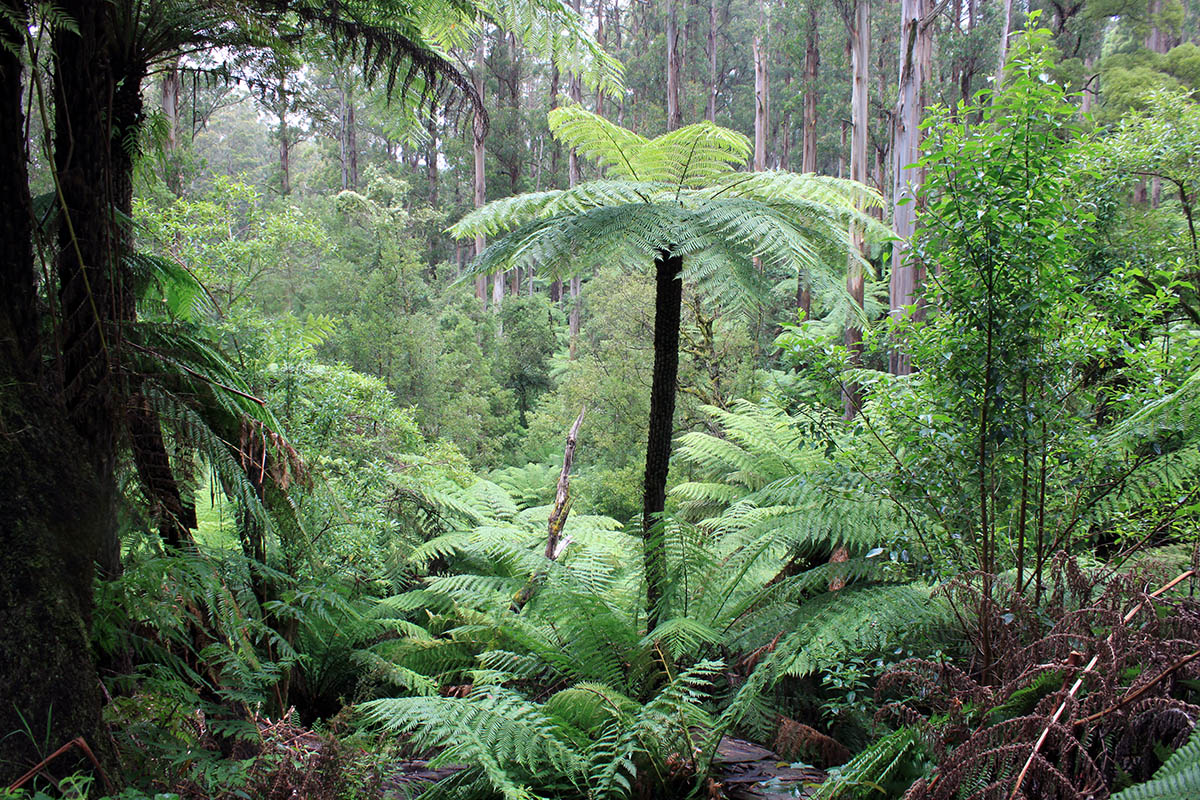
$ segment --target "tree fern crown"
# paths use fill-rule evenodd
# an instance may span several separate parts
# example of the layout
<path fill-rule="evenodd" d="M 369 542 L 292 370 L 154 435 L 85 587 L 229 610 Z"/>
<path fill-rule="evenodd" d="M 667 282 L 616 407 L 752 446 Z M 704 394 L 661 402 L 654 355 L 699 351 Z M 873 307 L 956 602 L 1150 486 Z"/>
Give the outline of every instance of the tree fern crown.
<path fill-rule="evenodd" d="M 497 200 L 468 214 L 448 231 L 457 238 L 492 237 L 496 240 L 479 256 L 472 273 L 492 273 L 533 266 L 554 279 L 609 260 L 634 268 L 644 266 L 665 251 L 684 257 L 689 278 L 700 281 L 720 273 L 744 283 L 753 277 L 739 266 L 758 258 L 767 269 L 824 273 L 843 269 L 849 249 L 847 232 L 852 223 L 882 237 L 884 228 L 863 211 L 881 205 L 881 198 L 869 188 L 848 180 L 778 171 L 741 172 L 753 148 L 746 136 L 705 121 L 649 139 L 575 105 L 554 109 L 549 116 L 550 129 L 559 141 L 597 163 L 603 177 L 567 189 L 530 193 Z"/>

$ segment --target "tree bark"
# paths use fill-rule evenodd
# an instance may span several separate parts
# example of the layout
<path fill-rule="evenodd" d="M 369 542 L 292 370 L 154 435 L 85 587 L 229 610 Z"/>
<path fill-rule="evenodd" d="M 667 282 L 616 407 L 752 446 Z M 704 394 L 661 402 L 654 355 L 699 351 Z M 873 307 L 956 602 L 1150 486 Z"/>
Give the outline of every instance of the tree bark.
<path fill-rule="evenodd" d="M 666 58 L 667 130 L 674 130 L 682 126 L 682 111 L 680 105 L 680 62 L 677 0 L 668 0 L 666 27 Z"/>
<path fill-rule="evenodd" d="M 194 503 L 184 499 L 170 462 L 158 416 L 144 395 L 137 393 L 130 399 L 127 417 L 130 445 L 136 470 L 152 505 L 152 511 L 158 522 L 160 536 L 165 544 L 175 548 L 192 541 L 192 530 L 198 527 Z"/>
<path fill-rule="evenodd" d="M 178 198 L 182 193 L 182 175 L 178 161 L 179 109 L 179 98 L 181 87 L 179 68 L 179 57 L 171 60 L 163 76 L 161 90 L 161 109 L 166 122 L 167 134 L 163 147 L 166 165 L 165 181 L 169 190 Z"/>
<path fill-rule="evenodd" d="M 869 120 L 868 83 L 870 36 L 870 0 L 854 0 L 852 18 L 847 20 L 849 29 L 852 71 L 852 121 L 850 159 L 850 178 L 863 184 L 867 183 L 867 128 Z M 864 300 L 864 277 L 861 260 L 865 243 L 862 230 L 852 225 L 851 236 L 852 253 L 848 261 L 847 289 L 854 303 L 862 308 Z M 850 355 L 851 364 L 856 367 L 861 363 L 862 329 L 853 321 L 849 321 L 845 333 L 845 343 Z M 857 413 L 861 400 L 860 388 L 855 384 L 847 384 L 842 391 L 846 419 L 852 419 Z"/>
<path fill-rule="evenodd" d="M 754 170 L 761 171 L 766 170 L 767 154 L 767 143 L 769 120 L 769 94 L 766 45 L 767 27 L 764 0 L 758 0 L 757 15 L 757 23 L 752 42 L 752 50 L 755 78 L 754 155 Z"/>
<path fill-rule="evenodd" d="M 906 308 L 917 303 L 917 288 L 921 277 L 919 266 L 911 256 L 911 240 L 915 232 L 916 212 L 916 195 L 924 177 L 916 164 L 920 155 L 920 124 L 925 103 L 924 91 L 932 60 L 932 40 L 929 33 L 927 17 L 931 10 L 931 0 L 901 0 L 900 70 L 897 106 L 894 118 L 893 161 L 893 224 L 897 239 L 893 244 L 892 269 L 890 280 L 890 314 L 895 319 L 903 318 Z M 889 357 L 890 370 L 893 374 L 906 375 L 911 373 L 911 359 L 900 342 L 894 342 Z"/>
<path fill-rule="evenodd" d="M 1001 36 L 999 44 L 999 60 L 994 87 L 995 91 L 999 91 L 1003 84 L 1003 75 L 1006 63 L 1009 37 L 1011 33 L 1012 21 L 1012 0 L 1003 0 L 1003 8 L 1001 16 Z"/>
<path fill-rule="evenodd" d="M 706 111 L 706 118 L 711 122 L 715 122 L 718 93 L 718 60 L 717 45 L 718 13 L 717 0 L 709 0 L 709 24 L 707 42 L 707 49 L 709 73 L 708 99 Z"/>
<path fill-rule="evenodd" d="M 806 35 L 805 64 L 805 84 L 803 104 L 803 146 L 801 171 L 805 173 L 815 173 L 817 168 L 816 149 L 816 115 L 818 99 L 818 88 L 817 83 L 820 60 L 819 47 L 819 30 L 818 7 L 815 0 L 808 5 L 808 19 Z"/>
<path fill-rule="evenodd" d="M 578 341 L 581 320 L 579 295 L 581 291 L 581 278 L 577 275 L 573 275 L 569 280 L 568 288 L 570 305 L 568 315 L 569 339 L 569 357 L 572 361 L 577 357 Z M 581 165 L 576 148 L 571 148 L 569 156 L 569 186 L 573 188 L 581 182 Z M 571 79 L 570 92 L 572 101 L 578 104 L 582 102 L 582 85 L 579 76 L 575 75 Z M 574 0 L 574 7 L 577 12 L 581 12 L 581 0 Z"/>
<path fill-rule="evenodd" d="M 644 482 L 643 523 L 643 554 L 648 603 L 648 630 L 653 630 L 659 622 L 659 606 L 665 592 L 667 569 L 665 548 L 660 536 L 655 535 L 655 524 L 664 509 L 670 457 L 672 448 L 673 424 L 679 356 L 678 352 L 682 299 L 682 258 L 663 251 L 655 261 L 655 276 L 654 360 Z"/>
<path fill-rule="evenodd" d="M 486 203 L 485 150 L 484 142 L 486 135 L 484 119 L 477 113 L 473 120 L 474 198 L 474 208 L 480 208 Z M 481 31 L 476 45 L 474 87 L 482 103 L 485 88 L 484 73 L 486 50 L 486 31 Z M 486 310 L 487 304 L 487 277 L 481 274 L 475 280 L 476 296 Z M 481 233 L 475 237 L 475 254 L 476 260 L 481 256 L 486 246 L 485 237 Z"/>
<path fill-rule="evenodd" d="M 112 85 L 111 59 L 103 44 L 106 4 L 66 2 L 59 4 L 77 30 L 55 29 L 52 42 L 56 59 L 56 119 L 56 144 L 73 140 L 58 124 L 92 125 L 74 138 L 79 149 L 72 154 L 56 153 L 56 162 L 69 168 L 58 180 L 66 205 L 62 227 L 76 231 L 61 238 L 80 247 L 55 265 L 69 279 L 70 319 L 63 319 L 64 336 L 70 336 L 71 358 L 63 360 L 63 373 L 72 377 L 70 409 L 64 404 L 65 391 L 43 389 L 54 377 L 42 372 L 32 239 L 32 222 L 21 99 L 24 2 L 4 0 L 0 5 L 0 193 L 10 205 L 0 224 L 0 274 L 4 287 L 0 310 L 0 479 L 6 490 L 0 509 L 0 661 L 0 729 L 11 734 L 0 738 L 0 785 L 7 785 L 38 760 L 43 739 L 52 749 L 80 736 L 103 755 L 108 749 L 100 717 L 101 700 L 89 634 L 94 565 L 102 543 L 114 533 L 115 481 L 98 481 L 94 463 L 113 464 L 113 419 L 100 419 L 103 408 L 112 406 L 110 363 L 102 343 L 109 304 L 86 313 L 85 276 L 103 276 L 95 298 L 112 300 L 110 260 L 113 230 L 104 164 L 109 164 L 108 116 L 103 104 Z M 106 212 L 93 220 L 83 216 L 98 208 Z M 98 388 L 85 385 L 91 377 L 102 381 Z M 61 769 L 71 772 L 77 764 L 68 760 Z M 21 732 L 27 728 L 37 735 L 35 742 Z M 101 425 L 96 432 L 86 427 L 94 420 Z"/>

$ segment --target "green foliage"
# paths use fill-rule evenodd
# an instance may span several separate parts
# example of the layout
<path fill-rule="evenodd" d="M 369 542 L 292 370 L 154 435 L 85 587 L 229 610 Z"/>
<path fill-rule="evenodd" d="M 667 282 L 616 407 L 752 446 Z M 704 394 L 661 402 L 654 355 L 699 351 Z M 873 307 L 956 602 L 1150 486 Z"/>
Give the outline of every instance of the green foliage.
<path fill-rule="evenodd" d="M 851 221 L 872 232 L 882 228 L 862 210 L 881 202 L 868 188 L 843 180 L 782 172 L 736 173 L 732 166 L 748 157 L 748 141 L 739 134 L 703 122 L 648 140 L 581 108 L 565 106 L 551 113 L 551 127 L 563 142 L 591 153 L 623 179 L 589 181 L 570 189 L 539 192 L 501 200 L 471 212 L 449 229 L 457 239 L 509 233 L 483 251 L 474 270 L 487 273 L 534 267 L 555 280 L 579 272 L 581 254 L 591 263 L 644 267 L 665 251 L 684 257 L 686 277 L 747 304 L 762 292 L 761 277 L 750 265 L 757 258 L 773 272 L 839 275 L 847 248 L 847 230 Z M 831 276 L 824 285 L 838 284 Z"/>
<path fill-rule="evenodd" d="M 1193 796 L 1200 793 L 1200 729 L 1194 728 L 1189 740 L 1173 753 L 1149 781 L 1130 787 L 1112 796 L 1114 800 L 1165 800 Z"/>
<path fill-rule="evenodd" d="M 929 753 L 918 728 L 901 728 L 881 738 L 846 764 L 831 771 L 830 777 L 811 796 L 817 800 L 832 800 L 854 798 L 891 797 L 903 792 L 928 766 Z"/>

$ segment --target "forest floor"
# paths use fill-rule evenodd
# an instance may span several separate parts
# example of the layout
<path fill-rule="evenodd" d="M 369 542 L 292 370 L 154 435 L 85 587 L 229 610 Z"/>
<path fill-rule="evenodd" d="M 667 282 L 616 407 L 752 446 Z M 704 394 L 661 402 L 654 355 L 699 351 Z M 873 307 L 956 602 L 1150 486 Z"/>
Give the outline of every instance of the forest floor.
<path fill-rule="evenodd" d="M 714 760 L 714 777 L 710 785 L 711 797 L 722 797 L 734 800 L 793 800 L 807 797 L 827 778 L 827 773 L 817 768 L 793 766 L 773 751 L 744 740 L 724 736 L 719 745 Z M 394 770 L 384 781 L 385 796 L 403 800 L 415 797 L 431 783 L 445 779 L 464 768 L 455 764 L 432 768 L 427 759 L 413 759 L 394 763 Z"/>

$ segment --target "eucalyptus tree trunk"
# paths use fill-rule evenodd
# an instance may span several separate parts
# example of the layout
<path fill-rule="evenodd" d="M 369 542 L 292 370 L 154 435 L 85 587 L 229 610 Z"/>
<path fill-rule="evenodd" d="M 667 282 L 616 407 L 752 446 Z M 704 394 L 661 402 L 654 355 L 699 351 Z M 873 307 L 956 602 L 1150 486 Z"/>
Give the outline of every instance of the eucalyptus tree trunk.
<path fill-rule="evenodd" d="M 815 173 L 817 168 L 816 149 L 816 116 L 818 97 L 817 82 L 820 59 L 819 48 L 819 29 L 818 8 L 816 0 L 810 0 L 808 7 L 804 69 L 805 81 L 803 104 L 803 138 L 801 171 L 805 173 Z"/>
<path fill-rule="evenodd" d="M 351 190 L 357 190 L 359 183 L 359 177 L 356 116 L 353 91 L 351 86 L 351 91 L 347 93 L 346 108 L 346 151 L 348 163 L 347 167 L 348 177 L 348 185 Z"/>
<path fill-rule="evenodd" d="M 654 359 L 644 481 L 643 522 L 643 554 L 648 604 L 648 630 L 653 630 L 659 622 L 658 606 L 664 595 L 667 577 L 666 551 L 662 538 L 655 533 L 655 523 L 665 506 L 667 480 L 672 447 L 673 423 L 679 358 L 678 354 L 682 299 L 682 258 L 663 251 L 655 261 Z"/>
<path fill-rule="evenodd" d="M 682 126 L 682 113 L 680 105 L 680 80 L 681 66 L 678 18 L 678 0 L 668 0 L 666 27 L 666 78 L 667 130 L 674 130 Z"/>
<path fill-rule="evenodd" d="M 182 177 L 177 158 L 179 138 L 179 98 L 181 87 L 179 68 L 179 57 L 170 60 L 162 78 L 161 93 L 161 107 L 166 126 L 166 137 L 163 147 L 166 163 L 165 181 L 169 190 L 178 197 L 182 192 Z"/>
<path fill-rule="evenodd" d="M 473 124 L 474 208 L 481 208 L 486 200 L 485 155 L 484 141 L 486 134 L 484 119 L 476 111 Z M 485 31 L 481 31 L 476 47 L 475 62 L 474 88 L 482 105 L 485 90 L 484 71 L 486 50 Z M 486 291 L 487 287 L 487 277 L 480 274 L 475 281 L 476 296 L 485 309 L 487 305 Z M 475 258 L 479 258 L 487 245 L 483 233 L 475 237 Z"/>
<path fill-rule="evenodd" d="M 551 73 L 549 91 L 549 108 L 552 110 L 558 106 L 558 100 L 560 77 L 560 73 L 557 66 L 551 65 Z M 557 182 L 560 161 L 561 147 L 557 139 L 553 139 L 551 146 L 551 181 Z M 552 303 L 557 304 L 561 301 L 563 292 L 563 284 L 561 279 L 556 278 L 551 284 L 549 288 L 550 299 Z"/>
<path fill-rule="evenodd" d="M 920 270 L 911 253 L 911 239 L 915 232 L 916 212 L 916 195 L 923 178 L 921 171 L 916 165 L 920 155 L 920 126 L 924 105 L 924 90 L 932 59 L 932 39 L 928 29 L 931 0 L 901 0 L 900 70 L 897 106 L 894 118 L 893 147 L 893 224 L 897 240 L 893 242 L 892 271 L 890 279 L 890 314 L 895 318 L 903 317 L 906 307 L 916 304 Z M 890 372 L 899 375 L 911 374 L 911 360 L 900 342 L 895 342 L 889 357 Z"/>
<path fill-rule="evenodd" d="M 596 0 L 595 10 L 597 21 L 595 39 L 598 45 L 603 48 L 606 44 L 606 9 L 605 0 Z M 596 102 L 595 113 L 600 116 L 604 116 L 605 94 L 603 88 L 598 88 L 596 95 Z"/>
<path fill-rule="evenodd" d="M 850 178 L 863 184 L 867 183 L 867 127 L 869 123 L 868 76 L 870 52 L 870 0 L 854 0 L 852 17 L 848 20 L 852 73 L 852 89 L 851 100 L 852 122 L 850 156 Z M 851 247 L 855 249 L 848 261 L 847 289 L 854 303 L 862 308 L 864 300 L 864 279 L 861 258 L 865 244 L 862 230 L 857 226 L 851 226 Z M 849 351 L 852 365 L 856 366 L 860 363 L 862 343 L 862 331 L 855 321 L 846 324 L 845 343 Z M 851 419 L 856 415 L 861 402 L 861 394 L 857 384 L 846 384 L 843 389 L 843 399 L 846 419 Z"/>
<path fill-rule="evenodd" d="M 757 13 L 757 22 L 752 42 L 752 50 L 755 80 L 754 151 L 754 170 L 759 171 L 766 170 L 767 152 L 767 142 L 769 122 L 769 83 L 766 47 L 766 17 L 763 0 L 758 0 Z"/>
<path fill-rule="evenodd" d="M 573 361 L 577 356 L 578 340 L 581 322 L 580 300 L 581 286 L 581 277 L 573 274 L 568 283 L 569 299 L 568 325 L 569 329 L 569 358 Z M 581 165 L 576 148 L 571 148 L 569 155 L 569 185 L 572 189 L 581 182 Z M 582 103 L 582 86 L 579 74 L 572 75 L 570 86 L 570 98 L 576 104 Z M 580 13 L 582 9 L 581 0 L 573 0 L 575 12 Z"/>
<path fill-rule="evenodd" d="M 708 81 L 708 96 L 706 112 L 706 118 L 711 122 L 715 122 L 716 109 L 718 93 L 718 60 L 717 47 L 718 9 L 717 0 L 709 0 L 709 25 L 707 37 L 707 51 L 709 72 Z"/>
<path fill-rule="evenodd" d="M 999 45 L 999 61 L 994 86 L 998 91 L 1003 84 L 1003 75 L 1006 64 L 1008 47 L 1012 24 L 1012 0 L 1003 0 L 1003 8 L 1001 18 L 1001 35 Z"/>

